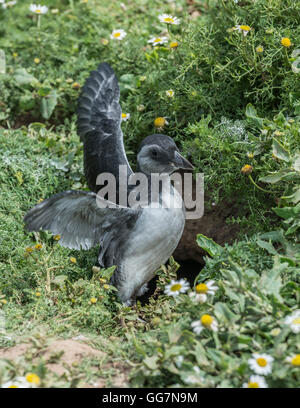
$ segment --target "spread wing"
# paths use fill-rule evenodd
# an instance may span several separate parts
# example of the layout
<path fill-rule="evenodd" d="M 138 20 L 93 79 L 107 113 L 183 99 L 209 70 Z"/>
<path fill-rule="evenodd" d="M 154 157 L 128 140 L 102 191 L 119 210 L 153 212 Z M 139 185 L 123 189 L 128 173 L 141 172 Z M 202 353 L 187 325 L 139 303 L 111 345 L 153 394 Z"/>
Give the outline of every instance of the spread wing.
<path fill-rule="evenodd" d="M 97 192 L 99 188 L 96 185 L 96 179 L 99 174 L 106 172 L 112 173 L 116 178 L 118 188 L 118 183 L 119 165 L 126 165 L 128 176 L 132 173 L 124 148 L 123 139 L 123 134 L 121 128 L 121 108 L 119 102 L 120 93 L 117 79 L 111 67 L 107 63 L 103 63 L 98 66 L 97 70 L 91 73 L 84 86 L 78 102 L 77 119 L 77 126 L 78 132 L 84 144 L 84 163 L 85 173 L 89 187 L 93 191 Z"/>
<path fill-rule="evenodd" d="M 116 206 L 113 208 L 101 208 L 97 200 L 97 196 L 94 192 L 76 191 L 71 190 L 56 194 L 33 207 L 24 217 L 25 227 L 28 231 L 48 230 L 54 234 L 62 236 L 59 242 L 62 246 L 72 249 L 88 249 L 98 244 L 108 243 L 114 235 L 118 235 L 120 229 L 132 228 L 139 214 L 139 210 Z"/>

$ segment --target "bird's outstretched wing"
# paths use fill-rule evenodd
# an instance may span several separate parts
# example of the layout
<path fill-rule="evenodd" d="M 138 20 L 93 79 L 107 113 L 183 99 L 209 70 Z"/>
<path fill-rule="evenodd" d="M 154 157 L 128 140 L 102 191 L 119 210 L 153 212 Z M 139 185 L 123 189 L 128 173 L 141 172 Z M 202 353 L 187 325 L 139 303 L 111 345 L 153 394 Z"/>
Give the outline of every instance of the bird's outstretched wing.
<path fill-rule="evenodd" d="M 98 66 L 97 71 L 92 71 L 84 86 L 78 102 L 77 117 L 77 129 L 82 141 L 84 145 L 84 162 L 85 174 L 90 190 L 97 192 L 96 179 L 99 174 L 106 172 L 110 173 L 114 175 L 118 184 L 119 165 L 126 165 L 128 176 L 133 173 L 128 162 L 124 148 L 123 139 L 123 134 L 121 128 L 121 108 L 119 102 L 120 93 L 117 79 L 113 70 L 107 63 L 103 63 Z"/>
<path fill-rule="evenodd" d="M 59 243 L 63 246 L 72 249 L 88 249 L 93 247 L 98 244 L 109 244 L 115 235 L 118 235 L 120 230 L 124 224 L 129 227 L 134 224 L 139 214 L 139 210 L 116 206 L 116 208 L 100 208 L 97 202 L 97 195 L 92 192 L 68 190 L 54 195 L 33 207 L 24 217 L 25 227 L 28 231 L 48 230 L 54 234 L 61 236 Z"/>

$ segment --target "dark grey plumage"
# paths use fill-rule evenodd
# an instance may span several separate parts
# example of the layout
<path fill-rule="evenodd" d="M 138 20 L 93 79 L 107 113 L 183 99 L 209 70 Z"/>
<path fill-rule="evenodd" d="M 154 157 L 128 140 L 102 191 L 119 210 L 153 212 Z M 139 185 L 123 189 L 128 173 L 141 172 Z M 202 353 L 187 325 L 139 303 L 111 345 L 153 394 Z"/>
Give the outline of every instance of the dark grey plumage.
<path fill-rule="evenodd" d="M 166 208 L 154 208 L 150 205 L 144 209 L 120 207 L 116 202 L 115 208 L 99 208 L 97 201 L 96 177 L 103 172 L 113 173 L 118 183 L 119 165 L 127 165 L 128 176 L 132 174 L 124 149 L 121 127 L 121 109 L 119 103 L 119 90 L 117 78 L 109 65 L 103 62 L 90 75 L 83 88 L 78 104 L 78 132 L 84 145 L 84 168 L 89 187 L 93 192 L 77 191 L 67 191 L 54 195 L 32 208 L 24 217 L 25 226 L 28 231 L 48 230 L 61 236 L 60 244 L 68 248 L 88 249 L 100 243 L 98 261 L 102 267 L 117 266 L 111 281 L 119 289 L 119 296 L 122 301 L 129 304 L 144 291 L 145 285 L 153 276 L 158 267 L 166 262 L 176 247 L 183 231 L 184 223 L 184 207 L 180 196 L 172 186 L 169 198 L 175 198 L 178 206 L 172 209 Z M 180 155 L 177 146 L 169 136 L 155 134 L 145 138 L 140 147 L 138 155 L 138 169 L 149 178 L 152 173 L 171 173 L 179 168 L 191 169 L 192 165 Z"/>

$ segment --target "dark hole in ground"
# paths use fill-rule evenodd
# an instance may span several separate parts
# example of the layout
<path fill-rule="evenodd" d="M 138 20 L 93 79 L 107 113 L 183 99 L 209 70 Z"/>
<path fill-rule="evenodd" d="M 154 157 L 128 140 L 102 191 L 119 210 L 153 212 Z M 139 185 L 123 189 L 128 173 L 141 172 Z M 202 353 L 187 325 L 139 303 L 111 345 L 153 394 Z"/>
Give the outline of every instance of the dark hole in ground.
<path fill-rule="evenodd" d="M 180 265 L 180 267 L 177 272 L 177 278 L 180 279 L 184 278 L 189 282 L 191 287 L 193 287 L 195 278 L 196 278 L 203 266 L 203 265 L 193 260 L 189 260 L 185 261 L 179 261 Z M 148 291 L 142 296 L 138 298 L 142 305 L 147 304 L 148 300 L 153 294 L 156 288 L 156 283 L 157 277 L 154 277 L 148 284 Z"/>

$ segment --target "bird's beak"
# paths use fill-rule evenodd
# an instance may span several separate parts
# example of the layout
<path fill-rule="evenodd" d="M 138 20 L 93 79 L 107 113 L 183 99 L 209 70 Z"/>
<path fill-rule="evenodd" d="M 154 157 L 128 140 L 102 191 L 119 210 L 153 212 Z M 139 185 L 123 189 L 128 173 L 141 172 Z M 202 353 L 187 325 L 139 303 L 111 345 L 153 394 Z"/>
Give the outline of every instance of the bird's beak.
<path fill-rule="evenodd" d="M 194 166 L 186 159 L 182 156 L 180 154 L 178 151 L 175 151 L 175 158 L 173 162 L 174 166 L 181 169 L 192 170 L 194 169 Z"/>

